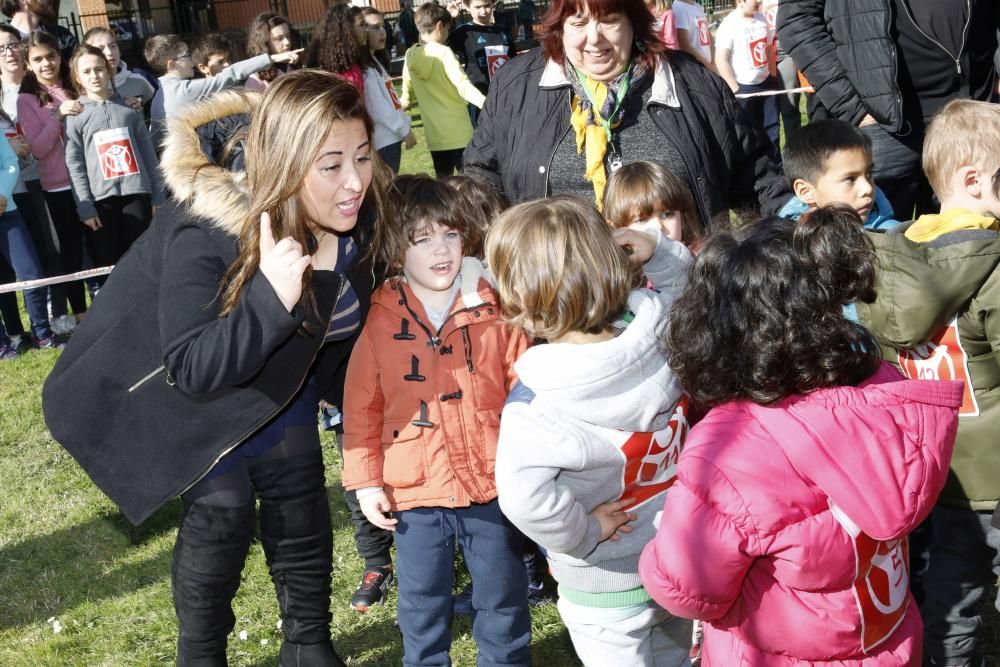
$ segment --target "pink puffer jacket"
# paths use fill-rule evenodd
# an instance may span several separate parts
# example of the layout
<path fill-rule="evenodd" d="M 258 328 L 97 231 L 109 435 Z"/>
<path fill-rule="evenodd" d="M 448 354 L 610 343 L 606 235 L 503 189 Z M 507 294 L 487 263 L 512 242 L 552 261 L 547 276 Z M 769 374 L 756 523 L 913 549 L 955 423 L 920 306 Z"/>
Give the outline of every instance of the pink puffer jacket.
<path fill-rule="evenodd" d="M 827 665 L 899 666 L 920 664 L 922 623 L 909 591 L 907 534 L 928 514 L 944 484 L 953 447 L 962 392 L 962 382 L 909 381 L 885 364 L 865 385 L 818 390 L 764 407 L 743 400 L 718 406 L 693 428 L 678 463 L 678 480 L 668 494 L 658 533 L 642 554 L 639 571 L 645 588 L 659 604 L 675 615 L 706 620 L 703 648 L 703 667 L 735 667 Z"/>

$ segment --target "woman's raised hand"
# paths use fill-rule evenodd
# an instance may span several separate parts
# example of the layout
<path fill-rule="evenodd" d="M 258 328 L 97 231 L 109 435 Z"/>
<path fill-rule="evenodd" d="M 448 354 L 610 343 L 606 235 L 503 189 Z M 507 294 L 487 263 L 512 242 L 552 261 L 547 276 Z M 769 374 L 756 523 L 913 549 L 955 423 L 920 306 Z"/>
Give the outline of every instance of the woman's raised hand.
<path fill-rule="evenodd" d="M 290 237 L 285 237 L 276 243 L 272 232 L 269 213 L 261 213 L 260 228 L 260 259 L 259 268 L 284 306 L 290 313 L 302 295 L 302 275 L 311 263 L 311 256 L 303 253 L 302 246 Z"/>
<path fill-rule="evenodd" d="M 298 49 L 280 53 L 271 54 L 270 57 L 272 63 L 291 64 L 296 64 L 299 60 L 304 49 Z"/>

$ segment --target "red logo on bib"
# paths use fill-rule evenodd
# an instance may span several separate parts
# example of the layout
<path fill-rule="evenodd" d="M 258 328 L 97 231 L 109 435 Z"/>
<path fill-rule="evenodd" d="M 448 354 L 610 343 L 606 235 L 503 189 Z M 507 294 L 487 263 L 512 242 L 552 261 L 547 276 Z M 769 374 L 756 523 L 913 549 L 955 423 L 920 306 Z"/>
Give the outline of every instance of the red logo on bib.
<path fill-rule="evenodd" d="M 866 535 L 837 507 L 831 503 L 831 513 L 852 538 L 856 560 L 856 571 L 853 589 L 861 619 L 861 649 L 866 654 L 887 639 L 903 620 L 910 601 L 909 588 L 909 558 L 907 537 L 888 541 L 878 541 Z"/>
<path fill-rule="evenodd" d="M 136 154 L 127 128 L 116 128 L 95 133 L 94 140 L 104 179 L 110 180 L 140 173 Z"/>
<path fill-rule="evenodd" d="M 957 319 L 954 319 L 926 343 L 898 352 L 898 362 L 904 374 L 911 379 L 952 380 L 964 380 L 963 400 L 959 416 L 979 416 L 979 410 L 973 389 L 969 372 L 967 355 L 961 344 Z"/>
<path fill-rule="evenodd" d="M 384 79 L 384 84 L 387 90 L 395 109 L 400 110 L 403 108 L 395 92 L 394 86 L 389 78 Z"/>
<path fill-rule="evenodd" d="M 685 393 L 678 402 L 671 420 L 665 428 L 655 433 L 634 433 L 621 447 L 626 460 L 623 476 L 623 492 L 621 497 L 635 499 L 626 509 L 631 509 L 664 492 L 676 481 L 676 466 L 690 427 L 688 421 L 690 398 Z"/>
<path fill-rule="evenodd" d="M 489 45 L 485 47 L 487 62 L 488 77 L 492 80 L 499 68 L 509 61 L 509 57 L 506 45 Z"/>
<path fill-rule="evenodd" d="M 701 46 L 708 46 L 710 43 L 710 36 L 709 25 L 706 17 L 700 15 L 697 19 L 698 26 L 699 42 Z"/>
<path fill-rule="evenodd" d="M 752 40 L 749 45 L 752 63 L 755 68 L 767 66 L 768 62 L 768 38 L 765 36 L 756 40 Z"/>

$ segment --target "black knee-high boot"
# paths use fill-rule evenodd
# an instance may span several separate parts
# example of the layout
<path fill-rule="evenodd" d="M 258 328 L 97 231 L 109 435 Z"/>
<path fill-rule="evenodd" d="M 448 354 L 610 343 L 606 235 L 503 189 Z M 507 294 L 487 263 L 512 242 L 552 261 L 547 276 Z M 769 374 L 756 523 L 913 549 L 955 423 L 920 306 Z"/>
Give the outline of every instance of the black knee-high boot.
<path fill-rule="evenodd" d="M 330 609 L 333 542 L 321 451 L 268 460 L 250 468 L 250 473 L 260 498 L 261 539 L 278 598 L 285 638 L 280 654 L 280 664 L 284 667 L 338 667 L 344 664 L 334 651 L 330 636 L 331 613 Z"/>
<path fill-rule="evenodd" d="M 253 533 L 255 522 L 255 509 L 253 501 L 241 507 L 220 507 L 197 503 L 187 504 L 175 544 L 172 566 L 172 588 L 174 604 L 180 627 L 177 654 L 177 665 L 187 667 L 225 667 L 227 637 L 236 623 L 231 604 L 240 583 L 240 578 Z"/>

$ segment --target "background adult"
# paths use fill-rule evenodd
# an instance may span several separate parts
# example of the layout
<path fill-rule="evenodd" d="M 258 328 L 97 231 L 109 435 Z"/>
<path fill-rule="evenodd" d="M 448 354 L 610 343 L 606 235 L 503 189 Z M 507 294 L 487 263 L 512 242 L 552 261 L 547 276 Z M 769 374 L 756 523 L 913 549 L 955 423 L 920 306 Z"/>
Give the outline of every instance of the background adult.
<path fill-rule="evenodd" d="M 340 77 L 318 70 L 303 70 L 275 79 L 258 108 L 249 94 L 230 90 L 174 119 L 161 164 L 174 197 L 106 283 L 85 328 L 80 326 L 46 383 L 42 398 L 49 429 L 132 522 L 140 522 L 178 493 L 185 503 L 172 563 L 172 589 L 179 626 L 178 665 L 225 665 L 226 641 L 235 624 L 231 604 L 254 532 L 257 498 L 260 502 L 260 537 L 278 596 L 284 636 L 280 664 L 341 666 L 330 639 L 332 535 L 316 416 L 319 399 L 341 405 L 344 367 L 367 312 L 372 276 L 365 257 L 371 219 L 377 233 L 389 173 L 371 158 L 372 127 L 359 92 Z M 251 117 L 242 150 L 234 154 L 215 137 L 230 136 Z M 228 154 L 234 166 L 245 164 L 245 175 L 216 165 Z"/>
<path fill-rule="evenodd" d="M 952 98 L 968 98 L 986 101 L 995 99 L 997 30 L 1000 25 L 1000 3 L 986 0 L 780 0 L 776 28 L 781 43 L 817 91 L 812 116 L 840 118 L 861 127 L 872 138 L 875 182 L 887 194 L 898 219 L 905 220 L 933 210 L 932 193 L 921 169 L 921 149 L 927 121 Z"/>
<path fill-rule="evenodd" d="M 544 20 L 543 48 L 515 58 L 501 69 L 491 89 L 473 139 L 465 151 L 465 172 L 482 177 L 501 187 L 510 201 L 518 202 L 555 194 L 576 194 L 599 203 L 607 175 L 621 164 L 642 159 L 660 163 L 688 184 L 693 193 L 702 227 L 731 207 L 759 205 L 770 213 L 788 198 L 787 186 L 768 155 L 770 145 L 761 131 L 751 126 L 726 84 L 685 53 L 666 53 L 651 29 L 653 18 L 642 0 L 595 0 L 584 6 L 573 0 L 554 0 Z"/>
<path fill-rule="evenodd" d="M 59 0 L 1 0 L 0 5 L 0 12 L 10 20 L 10 24 L 17 29 L 23 38 L 36 31 L 46 32 L 54 37 L 58 42 L 61 59 L 64 64 L 68 64 L 70 58 L 79 41 L 73 33 L 67 28 L 58 24 Z"/>

